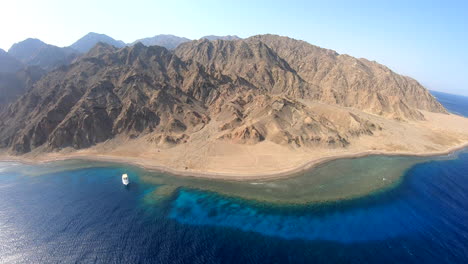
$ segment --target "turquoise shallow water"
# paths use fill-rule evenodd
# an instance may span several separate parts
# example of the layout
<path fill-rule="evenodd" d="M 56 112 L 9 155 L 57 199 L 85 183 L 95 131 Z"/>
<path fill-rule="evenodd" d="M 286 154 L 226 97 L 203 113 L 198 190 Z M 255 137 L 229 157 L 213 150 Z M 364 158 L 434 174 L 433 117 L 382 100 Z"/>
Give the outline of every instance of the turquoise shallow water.
<path fill-rule="evenodd" d="M 52 263 L 56 262 L 111 263 L 330 263 L 468 263 L 468 159 L 468 150 L 448 157 L 415 160 L 397 157 L 377 157 L 331 162 L 316 171 L 289 179 L 270 182 L 236 183 L 181 179 L 161 174 L 153 174 L 130 166 L 108 163 L 71 161 L 35 166 L 0 162 L 0 263 Z M 374 186 L 383 180 L 376 176 L 391 174 L 389 169 L 400 165 L 409 160 L 408 166 L 401 166 L 404 177 L 387 188 L 364 196 L 355 195 L 335 202 L 324 202 L 315 198 L 331 193 L 359 193 L 360 186 L 371 182 Z M 131 183 L 127 188 L 121 184 L 120 174 L 129 172 Z"/>

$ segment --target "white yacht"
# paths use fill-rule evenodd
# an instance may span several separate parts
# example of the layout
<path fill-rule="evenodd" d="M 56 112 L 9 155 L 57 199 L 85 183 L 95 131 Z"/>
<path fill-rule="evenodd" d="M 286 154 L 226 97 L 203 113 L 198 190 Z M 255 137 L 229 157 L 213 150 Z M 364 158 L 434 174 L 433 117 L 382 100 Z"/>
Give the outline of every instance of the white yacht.
<path fill-rule="evenodd" d="M 122 182 L 124 185 L 128 185 L 129 183 L 128 175 L 127 174 L 123 174 L 122 177 Z"/>

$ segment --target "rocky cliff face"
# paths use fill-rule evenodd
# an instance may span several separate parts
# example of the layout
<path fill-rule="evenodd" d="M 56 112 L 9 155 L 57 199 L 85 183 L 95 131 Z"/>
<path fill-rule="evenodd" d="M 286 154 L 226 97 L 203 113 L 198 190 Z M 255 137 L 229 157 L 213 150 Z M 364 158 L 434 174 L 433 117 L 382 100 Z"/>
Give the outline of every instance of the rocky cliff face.
<path fill-rule="evenodd" d="M 167 147 L 196 140 L 217 140 L 243 144 L 256 144 L 265 140 L 293 147 L 313 147 L 318 145 L 335 148 L 348 146 L 356 136 L 371 135 L 380 129 L 379 125 L 357 116 L 343 107 L 349 107 L 398 119 L 425 119 L 418 109 L 436 112 L 446 111 L 417 81 L 396 74 L 381 65 L 316 47 L 304 42 L 276 36 L 257 36 L 244 40 L 201 40 L 183 43 L 173 52 L 158 46 L 147 47 L 141 44 L 119 49 L 101 42 L 73 64 L 61 67 L 45 76 L 29 91 L 16 102 L 0 113 L 0 147 L 6 147 L 17 153 L 25 153 L 35 149 L 54 150 L 70 147 L 75 149 L 86 148 L 120 135 L 129 139 L 145 136 L 149 144 Z M 198 131 L 207 136 L 200 139 Z"/>
<path fill-rule="evenodd" d="M 175 54 L 183 60 L 188 62 L 192 61 L 196 63 L 201 64 L 208 73 L 221 75 L 227 77 L 235 82 L 248 86 L 248 90 L 253 89 L 260 93 L 288 95 L 297 98 L 310 97 L 310 95 L 318 91 L 302 79 L 290 66 L 290 65 L 279 56 L 264 43 L 260 41 L 244 41 L 240 40 L 236 41 L 230 41 L 220 40 L 210 41 L 203 39 L 201 40 L 182 44 L 175 50 Z"/>

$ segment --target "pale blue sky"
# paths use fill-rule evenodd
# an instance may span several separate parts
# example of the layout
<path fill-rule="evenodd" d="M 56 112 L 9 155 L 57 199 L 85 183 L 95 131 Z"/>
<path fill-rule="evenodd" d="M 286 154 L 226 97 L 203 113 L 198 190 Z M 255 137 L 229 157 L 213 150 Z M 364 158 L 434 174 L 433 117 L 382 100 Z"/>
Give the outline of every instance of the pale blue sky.
<path fill-rule="evenodd" d="M 147 0 L 115 1 L 83 0 L 79 1 L 51 0 L 11 0 L 1 2 L 2 17 L 0 15 L 0 48 L 7 50 L 12 44 L 28 37 L 38 38 L 48 43 L 60 46 L 67 46 L 90 31 L 106 34 L 116 39 L 131 42 L 136 39 L 161 34 L 172 34 L 193 39 L 210 34 L 222 35 L 235 34 L 241 37 L 267 33 L 286 35 L 357 57 L 364 57 L 385 64 L 395 71 L 413 77 L 430 89 L 468 95 L 468 2 L 460 1 L 322 1 L 251 1 L 151 1 Z"/>

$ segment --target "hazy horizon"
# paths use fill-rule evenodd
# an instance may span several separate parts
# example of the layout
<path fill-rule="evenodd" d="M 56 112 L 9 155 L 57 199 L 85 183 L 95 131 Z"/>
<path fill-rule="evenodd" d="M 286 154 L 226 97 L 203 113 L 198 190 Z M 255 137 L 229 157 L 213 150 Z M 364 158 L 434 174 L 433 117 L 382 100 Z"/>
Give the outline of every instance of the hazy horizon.
<path fill-rule="evenodd" d="M 13 44 L 28 38 L 37 38 L 49 44 L 60 46 L 68 46 L 90 32 L 105 34 L 117 40 L 121 40 L 127 43 L 143 38 L 161 34 L 170 34 L 191 39 L 197 39 L 206 35 L 236 35 L 243 38 L 259 34 L 276 34 L 303 40 L 321 47 L 335 50 L 339 53 L 374 60 L 389 67 L 396 72 L 414 78 L 431 90 L 468 96 L 468 70 L 466 69 L 468 37 L 465 31 L 468 25 L 468 4 L 457 2 L 413 1 L 409 3 L 402 1 L 394 1 L 386 3 L 377 3 L 373 1 L 330 1 L 326 3 L 311 1 L 294 1 L 286 4 L 279 1 L 259 1 L 252 3 L 245 0 L 233 2 L 201 1 L 197 2 L 183 1 L 174 2 L 137 0 L 129 2 L 125 1 L 61 1 L 54 0 L 32 1 L 19 0 L 2 3 L 3 15 L 0 19 L 1 25 L 12 25 L 1 29 L 0 48 L 7 51 Z"/>

